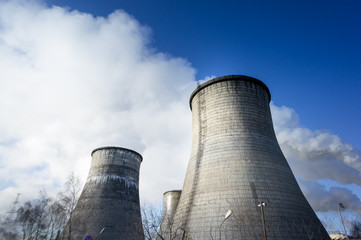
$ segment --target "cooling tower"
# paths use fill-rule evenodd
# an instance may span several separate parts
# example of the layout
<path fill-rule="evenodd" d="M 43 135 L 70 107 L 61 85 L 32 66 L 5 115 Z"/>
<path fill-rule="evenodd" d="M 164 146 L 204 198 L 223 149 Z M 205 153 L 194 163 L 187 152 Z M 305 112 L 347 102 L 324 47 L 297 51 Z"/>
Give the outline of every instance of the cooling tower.
<path fill-rule="evenodd" d="M 173 217 L 177 208 L 181 194 L 181 190 L 171 190 L 173 191 L 168 191 L 164 193 L 163 198 L 163 211 L 162 222 L 160 230 L 161 231 L 161 235 L 166 236 L 170 236 L 168 235 L 172 232 L 173 222 Z"/>
<path fill-rule="evenodd" d="M 85 236 L 89 235 L 98 240 L 116 240 L 135 239 L 144 240 L 140 210 L 138 184 L 139 180 L 139 170 L 142 160 L 142 156 L 138 153 L 128 149 L 117 147 L 103 147 L 94 150 L 92 153 L 92 163 L 86 183 L 71 218 L 71 233 L 72 239 L 84 239 Z M 68 227 L 62 235 L 67 237 Z"/>
<path fill-rule="evenodd" d="M 181 195 L 173 221 L 173 233 L 180 239 L 184 238 L 183 231 L 187 233 L 185 238 L 194 240 L 217 239 L 235 239 L 250 240 L 261 239 L 276 240 L 330 239 L 327 233 L 302 193 L 288 164 L 280 148 L 275 135 L 272 122 L 269 104 L 271 98 L 269 90 L 264 83 L 254 78 L 238 75 L 232 75 L 213 79 L 197 87 L 190 97 L 190 105 L 192 112 L 192 145 L 191 154 Z M 225 215 L 230 208 L 233 212 L 232 216 L 225 220 Z"/>

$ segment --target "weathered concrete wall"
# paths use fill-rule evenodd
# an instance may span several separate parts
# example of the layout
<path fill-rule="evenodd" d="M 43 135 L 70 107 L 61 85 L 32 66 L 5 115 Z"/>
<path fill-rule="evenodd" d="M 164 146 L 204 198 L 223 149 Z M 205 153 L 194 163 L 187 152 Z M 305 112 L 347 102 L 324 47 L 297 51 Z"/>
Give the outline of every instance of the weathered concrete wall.
<path fill-rule="evenodd" d="M 73 239 L 84 239 L 84 236 L 90 234 L 98 240 L 107 240 L 144 239 L 140 212 L 138 183 L 139 185 L 139 170 L 142 160 L 142 156 L 134 151 L 128 149 L 116 147 L 105 147 L 96 149 L 92 153 L 92 162 L 87 181 L 72 216 L 72 235 Z M 99 234 L 104 227 L 105 229 Z M 64 232 L 66 237 L 67 232 Z"/>
<path fill-rule="evenodd" d="M 223 239 L 246 239 L 250 240 L 263 239 L 263 231 L 260 208 L 256 205 L 262 201 L 268 203 L 264 210 L 267 234 L 269 240 L 296 240 L 328 238 L 327 233 L 302 193 L 286 160 L 282 153 L 275 136 L 269 105 L 270 95 L 268 88 L 260 81 L 249 77 L 236 75 L 217 78 L 200 85 L 192 94 L 190 102 L 192 113 L 192 126 L 193 130 L 191 155 L 180 200 L 174 218 L 174 226 L 184 228 L 188 233 L 188 239 L 218 239 L 220 232 Z M 233 209 L 233 215 L 219 228 L 228 209 Z"/>

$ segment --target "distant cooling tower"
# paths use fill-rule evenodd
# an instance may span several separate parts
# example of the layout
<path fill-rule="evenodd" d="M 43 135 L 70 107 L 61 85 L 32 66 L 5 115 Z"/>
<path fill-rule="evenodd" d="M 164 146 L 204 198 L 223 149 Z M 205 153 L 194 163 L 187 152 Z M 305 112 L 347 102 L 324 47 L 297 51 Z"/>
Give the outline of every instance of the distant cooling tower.
<path fill-rule="evenodd" d="M 179 203 L 173 219 L 173 235 L 180 239 L 184 238 L 196 240 L 215 239 L 239 239 L 246 240 L 264 239 L 264 232 L 269 240 L 285 240 L 330 239 L 327 233 L 302 193 L 288 164 L 280 148 L 275 135 L 269 106 L 270 98 L 270 91 L 263 82 L 251 77 L 236 75 L 230 75 L 213 79 L 199 86 L 192 94 L 190 100 L 190 106 L 192 110 L 192 126 L 193 130 L 191 155 Z M 225 214 L 230 208 L 234 214 L 224 222 Z M 258 205 L 263 202 L 264 218 Z M 263 218 L 265 225 L 263 229 Z"/>
<path fill-rule="evenodd" d="M 139 170 L 142 160 L 142 156 L 136 152 L 128 149 L 116 147 L 105 147 L 96 149 L 92 153 L 92 162 L 88 177 L 83 191 L 80 197 L 71 219 L 71 239 L 84 239 L 85 236 L 89 235 L 98 240 L 117 240 L 134 239 L 144 240 L 143 234 L 139 200 L 139 192 L 138 188 L 139 176 Z M 68 227 L 63 233 L 64 239 L 68 239 Z"/>
<path fill-rule="evenodd" d="M 173 191 L 168 191 L 164 193 L 163 198 L 163 211 L 162 222 L 160 230 L 162 236 L 169 236 L 172 230 L 172 223 L 175 212 L 178 205 L 181 194 L 181 190 L 171 190 Z"/>

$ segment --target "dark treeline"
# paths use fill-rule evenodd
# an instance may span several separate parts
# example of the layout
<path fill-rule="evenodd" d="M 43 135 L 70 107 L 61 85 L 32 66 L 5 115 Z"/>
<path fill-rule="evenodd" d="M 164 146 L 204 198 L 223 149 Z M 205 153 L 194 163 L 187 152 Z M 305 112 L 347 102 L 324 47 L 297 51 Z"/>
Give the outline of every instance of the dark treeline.
<path fill-rule="evenodd" d="M 62 191 L 58 193 L 56 198 L 49 197 L 45 191 L 41 191 L 37 198 L 20 204 L 17 199 L 11 207 L 9 211 L 0 217 L 0 239 L 11 240 L 42 240 L 67 239 L 60 235 L 68 221 L 70 215 L 74 209 L 81 190 L 81 185 L 79 179 L 74 176 L 74 174 L 69 175 Z"/>
<path fill-rule="evenodd" d="M 351 225 L 351 229 L 350 232 L 352 237 L 359 238 L 361 239 L 361 221 L 355 221 L 357 220 L 353 221 L 352 221 Z"/>

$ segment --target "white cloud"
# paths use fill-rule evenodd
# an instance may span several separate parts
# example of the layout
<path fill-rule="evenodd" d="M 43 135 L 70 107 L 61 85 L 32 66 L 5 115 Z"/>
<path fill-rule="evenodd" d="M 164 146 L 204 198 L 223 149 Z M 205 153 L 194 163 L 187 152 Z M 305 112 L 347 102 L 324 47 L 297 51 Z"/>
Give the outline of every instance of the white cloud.
<path fill-rule="evenodd" d="M 141 169 L 141 198 L 146 201 L 159 201 L 166 187 L 181 186 L 190 149 L 190 111 L 188 105 L 188 96 L 196 85 L 194 81 L 195 71 L 186 60 L 161 53 L 152 48 L 149 42 L 150 30 L 123 11 L 117 11 L 105 18 L 57 7 L 47 7 L 32 1 L 8 1 L 0 3 L 0 105 L 1 116 L 0 121 L 0 205 L 6 208 L 17 192 L 21 192 L 23 197 L 31 198 L 37 195 L 38 191 L 44 188 L 51 194 L 59 190 L 67 175 L 72 171 L 83 178 L 87 176 L 90 164 L 90 153 L 95 148 L 106 145 L 112 145 L 130 148 L 142 153 L 144 158 Z M 174 156 L 176 149 L 178 154 Z"/>
<path fill-rule="evenodd" d="M 355 212 L 361 216 L 361 202 L 359 198 L 353 193 L 349 189 L 337 187 L 331 187 L 328 192 L 323 185 L 316 182 L 311 181 L 299 180 L 300 188 L 301 186 L 303 193 L 307 196 L 310 203 L 314 210 L 322 212 L 333 211 L 338 211 L 337 207 L 339 203 L 343 203 L 347 209 L 349 209 Z"/>
<path fill-rule="evenodd" d="M 344 142 L 336 135 L 328 131 L 319 131 L 321 130 L 313 131 L 300 125 L 298 121 L 298 117 L 294 111 L 295 110 L 285 107 L 276 107 L 275 105 L 271 104 L 272 113 L 275 124 L 275 130 L 279 143 L 282 147 L 282 149 L 287 156 L 292 158 L 296 158 L 300 160 L 309 161 L 307 164 L 312 164 L 313 161 L 339 161 L 361 173 L 361 151 L 349 144 Z M 324 164 L 330 164 L 328 162 Z"/>
<path fill-rule="evenodd" d="M 339 201 L 349 205 L 352 210 L 356 212 L 361 216 L 361 202 L 359 196 L 348 189 L 344 187 L 332 187 L 328 192 L 324 185 L 316 181 L 328 179 L 343 185 L 354 184 L 358 185 L 361 191 L 361 151 L 349 144 L 344 142 L 336 135 L 328 131 L 313 131 L 300 125 L 298 116 L 294 110 L 285 106 L 279 107 L 271 103 L 271 107 L 274 126 L 278 141 L 294 173 L 298 178 L 302 190 L 315 211 L 325 211 L 334 210 Z"/>

